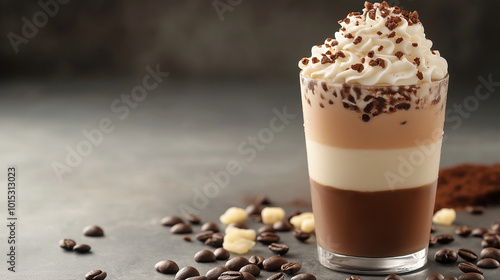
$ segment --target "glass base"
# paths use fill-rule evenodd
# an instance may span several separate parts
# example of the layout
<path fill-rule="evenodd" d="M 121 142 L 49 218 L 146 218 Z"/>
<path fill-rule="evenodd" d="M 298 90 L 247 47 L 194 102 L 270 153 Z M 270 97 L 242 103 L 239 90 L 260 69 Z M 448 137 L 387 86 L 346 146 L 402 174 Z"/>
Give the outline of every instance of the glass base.
<path fill-rule="evenodd" d="M 416 270 L 424 266 L 427 261 L 427 253 L 428 249 L 426 248 L 414 253 L 402 256 L 378 258 L 359 257 L 336 254 L 328 251 L 319 246 L 318 247 L 318 251 L 320 263 L 327 268 L 338 271 L 360 274 L 385 275 L 394 273 L 395 274 L 405 273 Z"/>

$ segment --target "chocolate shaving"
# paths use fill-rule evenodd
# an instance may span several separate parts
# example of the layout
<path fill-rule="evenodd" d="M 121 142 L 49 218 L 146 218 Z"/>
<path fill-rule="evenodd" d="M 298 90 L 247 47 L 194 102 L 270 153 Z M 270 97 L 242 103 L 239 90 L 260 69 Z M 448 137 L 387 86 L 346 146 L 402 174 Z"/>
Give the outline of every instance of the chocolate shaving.
<path fill-rule="evenodd" d="M 314 57 L 311 59 L 314 64 L 320 62 L 320 60 L 316 57 Z"/>
<path fill-rule="evenodd" d="M 350 33 L 348 33 L 344 35 L 345 38 L 352 39 L 354 38 L 352 34 Z"/>
<path fill-rule="evenodd" d="M 350 19 L 349 18 L 345 18 L 344 21 L 347 25 L 348 24 L 350 23 Z"/>
<path fill-rule="evenodd" d="M 383 34 L 381 31 L 377 31 L 377 33 L 379 36 Z"/>
<path fill-rule="evenodd" d="M 326 41 L 329 42 L 333 40 L 332 38 L 327 38 Z"/>
<path fill-rule="evenodd" d="M 304 58 L 301 60 L 302 64 L 307 65 L 309 63 L 309 59 L 308 58 Z"/>
<path fill-rule="evenodd" d="M 361 63 L 364 63 L 365 62 L 365 58 L 364 57 L 361 59 Z"/>
<path fill-rule="evenodd" d="M 392 38 L 395 37 L 396 34 L 394 30 L 393 32 L 391 32 L 388 36 L 388 38 Z"/>
<path fill-rule="evenodd" d="M 368 17 L 373 20 L 375 20 L 375 10 L 370 10 L 368 13 Z"/>
<path fill-rule="evenodd" d="M 346 31 L 346 29 L 347 28 L 343 27 L 339 30 L 344 31 Z"/>
<path fill-rule="evenodd" d="M 332 53 L 329 49 L 325 54 L 326 55 L 332 55 Z"/>
<path fill-rule="evenodd" d="M 379 52 L 384 48 L 381 44 L 378 49 Z"/>
<path fill-rule="evenodd" d="M 420 64 L 420 58 L 416 57 L 414 60 L 415 63 L 418 67 Z"/>
<path fill-rule="evenodd" d="M 370 66 L 374 67 L 379 66 L 383 68 L 385 68 L 386 64 L 385 66 L 385 60 L 381 58 L 376 58 L 378 59 L 373 60 L 372 59 L 369 63 Z"/>
<path fill-rule="evenodd" d="M 353 44 L 357 45 L 358 44 L 362 41 L 362 37 L 361 36 L 357 36 L 353 42 Z"/>
<path fill-rule="evenodd" d="M 418 47 L 418 43 L 412 43 L 413 48 L 414 47 Z"/>
<path fill-rule="evenodd" d="M 367 1 L 364 3 L 364 6 L 368 11 L 373 9 L 374 7 L 375 6 L 371 3 Z"/>
<path fill-rule="evenodd" d="M 417 72 L 416 76 L 420 79 L 418 80 L 423 80 L 423 76 L 422 72 L 418 71 Z"/>
<path fill-rule="evenodd" d="M 364 69 L 364 68 L 363 64 L 359 63 L 351 65 L 351 69 L 352 69 L 358 72 L 359 73 L 361 73 Z"/>
<path fill-rule="evenodd" d="M 397 59 L 402 59 L 400 58 L 404 55 L 403 52 L 399 51 L 395 53 L 395 56 L 399 58 Z"/>
<path fill-rule="evenodd" d="M 396 39 L 395 43 L 398 44 L 402 42 L 404 40 L 402 39 L 404 38 L 400 37 Z"/>
<path fill-rule="evenodd" d="M 369 58 L 373 58 L 374 54 L 374 51 L 372 50 L 370 51 L 369 51 L 367 55 Z"/>
<path fill-rule="evenodd" d="M 334 62 L 328 57 L 326 56 L 323 56 L 321 60 L 321 64 L 332 63 Z"/>
<path fill-rule="evenodd" d="M 338 41 L 334 40 L 333 41 L 331 44 L 332 47 L 338 45 Z"/>
<path fill-rule="evenodd" d="M 346 57 L 345 54 L 341 51 L 339 51 L 335 54 L 336 58 L 342 57 L 340 58 L 345 58 Z"/>
<path fill-rule="evenodd" d="M 393 16 L 388 18 L 385 25 L 389 30 L 393 30 L 398 27 L 399 22 L 401 22 L 401 17 L 397 16 Z"/>

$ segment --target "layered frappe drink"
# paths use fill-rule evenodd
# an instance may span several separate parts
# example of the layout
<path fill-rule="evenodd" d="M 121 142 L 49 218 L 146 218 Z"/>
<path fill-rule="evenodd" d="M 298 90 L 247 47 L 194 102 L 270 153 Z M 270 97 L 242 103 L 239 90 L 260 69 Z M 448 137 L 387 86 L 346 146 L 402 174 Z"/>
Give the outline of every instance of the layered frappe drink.
<path fill-rule="evenodd" d="M 404 11 L 384 3 L 366 3 L 362 13 L 352 13 L 339 22 L 341 26 L 334 39 L 328 38 L 323 45 L 313 46 L 312 56 L 299 61 L 301 90 L 309 174 L 319 256 L 322 264 L 333 269 L 354 272 L 380 274 L 415 270 L 425 264 L 438 175 L 448 81 L 447 63 L 437 51 L 431 50 L 432 42 L 426 38 L 417 13 Z"/>

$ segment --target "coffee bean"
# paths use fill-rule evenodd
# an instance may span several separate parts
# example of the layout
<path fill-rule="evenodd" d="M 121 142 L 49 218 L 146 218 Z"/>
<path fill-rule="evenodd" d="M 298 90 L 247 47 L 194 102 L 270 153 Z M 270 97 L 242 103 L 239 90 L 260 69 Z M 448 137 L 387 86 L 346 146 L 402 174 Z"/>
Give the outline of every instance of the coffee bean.
<path fill-rule="evenodd" d="M 195 277 L 190 277 L 185 280 L 207 280 L 209 279 L 205 276 L 193 276 Z"/>
<path fill-rule="evenodd" d="M 85 227 L 82 232 L 85 236 L 94 237 L 100 237 L 104 236 L 104 232 L 102 228 L 96 225 L 92 225 Z"/>
<path fill-rule="evenodd" d="M 495 248 L 491 247 L 487 247 L 489 248 L 485 248 L 480 252 L 480 256 L 482 259 L 487 258 L 492 258 L 500 262 L 500 249 Z"/>
<path fill-rule="evenodd" d="M 437 242 L 437 237 L 433 235 L 429 235 L 429 247 L 433 247 Z"/>
<path fill-rule="evenodd" d="M 468 272 L 472 272 L 476 273 L 483 274 L 483 272 L 480 268 L 473 264 L 469 262 L 464 262 L 466 263 L 460 263 L 458 266 L 461 271 L 466 273 Z"/>
<path fill-rule="evenodd" d="M 59 246 L 64 249 L 68 251 L 71 251 L 74 247 L 76 244 L 77 243 L 73 240 L 71 239 L 63 239 L 59 241 Z"/>
<path fill-rule="evenodd" d="M 362 280 L 362 278 L 358 276 L 353 275 L 348 278 L 345 279 L 347 280 Z"/>
<path fill-rule="evenodd" d="M 192 229 L 190 225 L 183 223 L 178 223 L 174 225 L 170 228 L 171 233 L 177 234 L 181 234 L 192 233 Z"/>
<path fill-rule="evenodd" d="M 282 265 L 288 262 L 286 259 L 280 256 L 275 256 L 268 258 L 263 261 L 263 269 L 271 272 L 280 270 Z"/>
<path fill-rule="evenodd" d="M 216 261 L 216 257 L 213 252 L 212 252 L 208 250 L 201 250 L 195 254 L 194 259 L 196 262 L 205 263 L 210 262 L 214 262 Z"/>
<path fill-rule="evenodd" d="M 470 205 L 466 206 L 465 210 L 470 213 L 475 215 L 479 214 L 483 214 L 485 209 L 483 206 L 477 205 Z"/>
<path fill-rule="evenodd" d="M 73 251 L 75 251 L 79 253 L 88 253 L 91 249 L 91 247 L 89 245 L 85 244 L 78 244 L 73 247 Z"/>
<path fill-rule="evenodd" d="M 254 200 L 256 204 L 265 205 L 270 205 L 271 203 L 267 196 L 263 194 L 260 194 L 256 196 L 255 200 Z"/>
<path fill-rule="evenodd" d="M 481 244 L 483 248 L 489 247 L 500 248 L 500 235 L 499 235 L 492 233 L 485 233 L 483 236 L 483 240 Z"/>
<path fill-rule="evenodd" d="M 179 267 L 178 266 L 174 261 L 170 260 L 164 260 L 155 264 L 155 269 L 159 272 L 165 274 L 174 274 L 178 272 L 179 271 Z"/>
<path fill-rule="evenodd" d="M 211 238 L 214 233 L 213 231 L 209 230 L 207 231 L 203 231 L 199 233 L 196 235 L 196 239 L 200 241 L 200 242 L 204 242 L 208 239 Z"/>
<path fill-rule="evenodd" d="M 215 248 L 214 254 L 217 260 L 225 260 L 229 259 L 230 255 L 229 251 L 223 248 L 217 248 L 216 250 Z"/>
<path fill-rule="evenodd" d="M 234 222 L 236 223 L 232 223 L 228 225 L 226 226 L 228 227 L 234 227 L 242 229 L 248 229 L 248 225 L 244 222 Z"/>
<path fill-rule="evenodd" d="M 269 280 L 284 280 L 285 278 L 285 277 L 284 273 L 280 273 L 282 272 L 278 273 L 277 273 L 273 275 L 266 279 Z"/>
<path fill-rule="evenodd" d="M 434 273 L 430 275 L 425 279 L 428 280 L 443 280 L 444 278 L 444 276 L 442 274 L 438 273 Z"/>
<path fill-rule="evenodd" d="M 92 270 L 85 274 L 85 279 L 88 280 L 102 280 L 106 278 L 107 277 L 107 273 L 100 270 Z"/>
<path fill-rule="evenodd" d="M 247 206 L 245 210 L 249 215 L 256 214 L 260 215 L 262 210 L 262 208 L 260 204 L 251 204 Z"/>
<path fill-rule="evenodd" d="M 276 230 L 272 227 L 274 226 L 268 225 L 263 225 L 265 226 L 261 226 L 257 231 L 258 234 L 260 234 L 264 232 L 273 232 L 273 234 Z"/>
<path fill-rule="evenodd" d="M 227 261 L 225 265 L 229 270 L 234 271 L 238 271 L 244 266 L 250 263 L 249 260 L 244 257 L 240 256 L 236 257 L 235 257 Z"/>
<path fill-rule="evenodd" d="M 252 264 L 256 265 L 260 268 L 262 269 L 263 267 L 263 261 L 266 259 L 262 256 L 258 256 L 254 255 L 249 258 L 249 263 Z"/>
<path fill-rule="evenodd" d="M 453 263 L 457 261 L 458 257 L 457 253 L 455 251 L 447 249 L 439 249 L 441 250 L 437 251 L 434 257 L 435 261 L 442 263 Z"/>
<path fill-rule="evenodd" d="M 262 244 L 269 245 L 272 243 L 275 243 L 279 241 L 280 239 L 279 235 L 275 234 L 277 233 L 269 232 L 261 232 L 257 237 L 257 241 L 261 242 Z"/>
<path fill-rule="evenodd" d="M 483 275 L 476 273 L 467 273 L 463 274 L 457 279 L 462 280 L 484 280 L 484 279 Z"/>
<path fill-rule="evenodd" d="M 387 280 L 405 280 L 400 276 L 395 274 L 391 274 L 389 275 L 384 279 Z"/>
<path fill-rule="evenodd" d="M 243 274 L 237 271 L 225 271 L 227 272 L 223 272 L 218 278 L 218 280 L 243 280 Z"/>
<path fill-rule="evenodd" d="M 441 244 L 448 244 L 454 241 L 454 237 L 452 235 L 448 234 L 441 234 L 436 236 L 437 242 Z"/>
<path fill-rule="evenodd" d="M 257 265 L 253 264 L 248 264 L 244 266 L 238 271 L 243 272 L 247 272 L 253 275 L 254 276 L 258 276 L 260 273 L 260 269 Z"/>
<path fill-rule="evenodd" d="M 488 229 L 484 227 L 481 227 L 473 229 L 471 234 L 473 235 L 471 236 L 477 237 L 481 237 L 486 233 L 488 232 Z"/>
<path fill-rule="evenodd" d="M 276 222 L 273 224 L 273 228 L 277 231 L 283 232 L 287 232 L 293 229 L 293 225 L 292 225 L 287 221 L 283 220 L 281 221 Z"/>
<path fill-rule="evenodd" d="M 187 266 L 178 271 L 175 276 L 175 280 L 185 280 L 191 277 L 198 276 L 200 276 L 198 270 L 191 266 Z"/>
<path fill-rule="evenodd" d="M 196 225 L 201 223 L 201 219 L 197 216 L 193 214 L 186 214 L 185 213 L 184 218 L 192 224 Z"/>
<path fill-rule="evenodd" d="M 211 231 L 215 233 L 220 231 L 218 225 L 213 222 L 205 222 L 201 227 L 201 231 Z"/>
<path fill-rule="evenodd" d="M 305 232 L 297 228 L 293 230 L 293 236 L 298 240 L 302 242 L 304 242 L 311 237 L 311 233 Z"/>
<path fill-rule="evenodd" d="M 476 261 L 478 258 L 477 254 L 473 251 L 469 249 L 465 248 L 462 248 L 458 250 L 458 255 L 464 259 L 471 262 L 474 261 Z"/>
<path fill-rule="evenodd" d="M 303 213 L 300 211 L 294 211 L 288 215 L 286 219 L 289 223 L 290 221 L 290 220 L 294 217 L 299 215 Z"/>
<path fill-rule="evenodd" d="M 214 233 L 212 236 L 205 241 L 205 244 L 212 247 L 217 248 L 222 247 L 224 238 L 224 234 L 220 233 Z"/>
<path fill-rule="evenodd" d="M 460 226 L 455 229 L 455 233 L 460 236 L 465 237 L 469 236 L 470 235 L 472 231 L 472 227 L 468 225 L 463 225 L 461 226 Z"/>
<path fill-rule="evenodd" d="M 316 280 L 316 277 L 314 275 L 307 273 L 303 273 L 299 274 L 291 278 L 291 280 Z"/>
<path fill-rule="evenodd" d="M 492 224 L 491 229 L 492 231 L 498 233 L 496 234 L 500 234 L 500 221 L 498 222 L 496 222 Z"/>
<path fill-rule="evenodd" d="M 492 269 L 492 268 L 496 268 L 500 267 L 500 262 L 497 261 L 497 260 L 490 258 L 485 258 L 477 262 L 477 266 L 481 268 Z"/>
<path fill-rule="evenodd" d="M 442 279 L 444 280 L 456 280 L 458 279 L 454 276 L 448 276 L 444 278 Z"/>
<path fill-rule="evenodd" d="M 290 263 L 286 263 L 281 266 L 281 271 L 286 274 L 293 275 L 291 274 L 296 274 L 301 268 L 301 264 L 294 262 L 288 262 Z"/>
<path fill-rule="evenodd" d="M 217 280 L 220 275 L 224 272 L 225 272 L 230 270 L 226 267 L 220 266 L 210 269 L 206 274 L 206 278 L 207 276 L 208 280 Z"/>
<path fill-rule="evenodd" d="M 161 224 L 165 226 L 172 226 L 179 223 L 183 223 L 183 220 L 180 218 L 176 216 L 166 216 L 161 220 Z"/>
<path fill-rule="evenodd" d="M 277 243 L 273 243 L 268 246 L 269 250 L 276 254 L 281 255 L 285 255 L 289 250 L 289 246 L 285 244 Z"/>
<path fill-rule="evenodd" d="M 243 280 L 256 280 L 255 275 L 254 277 L 251 273 L 245 272 L 241 272 L 242 276 L 243 276 Z"/>

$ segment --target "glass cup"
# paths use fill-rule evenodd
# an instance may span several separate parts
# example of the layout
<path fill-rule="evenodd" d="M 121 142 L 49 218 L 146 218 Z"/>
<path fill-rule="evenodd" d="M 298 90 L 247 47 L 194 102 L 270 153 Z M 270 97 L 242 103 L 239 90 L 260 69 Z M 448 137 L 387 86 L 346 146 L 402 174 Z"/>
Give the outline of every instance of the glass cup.
<path fill-rule="evenodd" d="M 448 76 L 441 80 L 428 83 L 403 86 L 367 86 L 351 84 L 338 84 L 304 77 L 301 72 L 300 81 L 311 195 L 316 228 L 316 236 L 320 262 L 328 268 L 352 273 L 375 274 L 403 273 L 418 269 L 426 263 L 428 244 L 436 192 L 448 83 Z"/>

